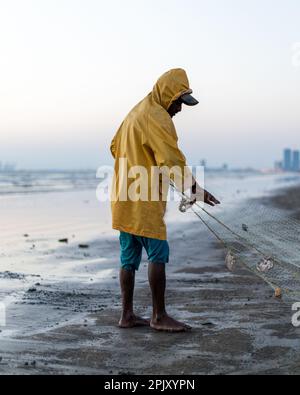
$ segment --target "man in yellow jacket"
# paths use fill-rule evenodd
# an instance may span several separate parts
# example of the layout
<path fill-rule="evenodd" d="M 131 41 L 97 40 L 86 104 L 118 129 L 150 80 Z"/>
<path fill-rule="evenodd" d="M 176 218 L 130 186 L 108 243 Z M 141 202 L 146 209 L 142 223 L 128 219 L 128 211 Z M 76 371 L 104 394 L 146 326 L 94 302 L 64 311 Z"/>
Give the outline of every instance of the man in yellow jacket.
<path fill-rule="evenodd" d="M 163 185 L 160 177 L 158 188 L 153 187 L 154 169 L 161 169 L 165 176 L 165 169 L 171 169 L 169 178 L 175 177 L 176 187 L 183 192 L 192 188 L 192 201 L 203 200 L 212 206 L 219 203 L 213 196 L 206 191 L 202 190 L 187 170 L 186 159 L 178 147 L 178 138 L 172 118 L 182 109 L 182 104 L 193 106 L 199 103 L 193 98 L 186 72 L 181 69 L 173 69 L 163 75 L 154 86 L 153 91 L 132 110 L 122 124 L 112 142 L 111 147 L 112 154 L 115 159 L 115 174 L 112 195 L 112 206 L 113 228 L 120 231 L 121 261 L 120 281 L 122 293 L 123 310 L 119 326 L 123 328 L 130 328 L 147 325 L 159 331 L 180 332 L 190 330 L 188 326 L 171 318 L 166 312 L 165 303 L 166 276 L 165 267 L 169 260 L 169 248 L 164 218 L 166 210 L 166 193 L 162 192 Z M 151 322 L 136 316 L 133 309 L 133 299 L 135 279 L 135 273 L 139 268 L 141 262 L 143 247 L 147 251 L 149 263 L 149 280 L 152 292 L 153 306 L 153 314 Z"/>

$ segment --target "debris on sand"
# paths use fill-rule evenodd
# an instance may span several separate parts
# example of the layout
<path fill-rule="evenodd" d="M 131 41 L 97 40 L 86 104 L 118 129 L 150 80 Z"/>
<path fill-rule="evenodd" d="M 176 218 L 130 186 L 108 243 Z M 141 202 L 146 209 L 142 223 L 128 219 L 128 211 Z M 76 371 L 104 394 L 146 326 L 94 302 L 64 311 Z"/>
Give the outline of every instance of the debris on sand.
<path fill-rule="evenodd" d="M 237 262 L 236 258 L 232 252 L 233 251 L 228 251 L 228 253 L 225 260 L 226 265 L 229 271 L 233 271 L 235 269 Z"/>
<path fill-rule="evenodd" d="M 248 232 L 249 230 L 248 226 L 245 224 L 244 225 L 243 223 L 242 228 L 245 232 Z"/>
<path fill-rule="evenodd" d="M 91 247 L 87 244 L 81 244 L 77 247 L 79 247 L 79 249 L 88 249 Z"/>
<path fill-rule="evenodd" d="M 273 269 L 274 267 L 274 263 L 272 259 L 273 258 L 264 258 L 257 266 L 257 270 L 261 273 L 266 273 Z"/>
<path fill-rule="evenodd" d="M 201 324 L 203 326 L 212 328 L 215 327 L 215 326 L 216 325 L 211 322 L 205 322 Z"/>
<path fill-rule="evenodd" d="M 60 239 L 59 242 L 60 243 L 68 244 L 69 241 L 68 238 L 62 238 L 64 239 Z"/>
<path fill-rule="evenodd" d="M 20 280 L 24 280 L 26 275 L 18 273 L 14 273 L 7 271 L 5 272 L 0 273 L 0 278 L 3 279 L 7 279 Z"/>
<path fill-rule="evenodd" d="M 282 298 L 282 289 L 280 288 L 276 288 L 275 291 L 275 298 L 279 298 L 278 299 Z"/>

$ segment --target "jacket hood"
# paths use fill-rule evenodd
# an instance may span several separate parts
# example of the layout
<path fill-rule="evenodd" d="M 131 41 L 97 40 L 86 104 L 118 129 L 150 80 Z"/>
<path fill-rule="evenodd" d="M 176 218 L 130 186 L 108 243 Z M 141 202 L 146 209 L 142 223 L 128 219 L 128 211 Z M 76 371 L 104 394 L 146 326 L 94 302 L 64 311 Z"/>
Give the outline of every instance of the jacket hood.
<path fill-rule="evenodd" d="M 166 110 L 168 110 L 172 103 L 184 94 L 190 93 L 188 94 L 194 93 L 190 88 L 189 82 L 186 71 L 182 69 L 172 69 L 161 76 L 155 85 L 152 92 L 152 97 L 154 101 L 160 105 Z"/>

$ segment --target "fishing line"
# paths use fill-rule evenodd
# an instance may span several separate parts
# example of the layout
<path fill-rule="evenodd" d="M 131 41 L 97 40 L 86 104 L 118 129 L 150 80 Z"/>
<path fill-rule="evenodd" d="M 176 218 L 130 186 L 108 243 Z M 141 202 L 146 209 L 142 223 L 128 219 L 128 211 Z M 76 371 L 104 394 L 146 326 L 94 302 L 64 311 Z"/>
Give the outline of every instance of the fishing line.
<path fill-rule="evenodd" d="M 181 212 L 186 212 L 188 207 L 190 207 L 194 213 L 202 222 L 215 236 L 219 241 L 227 247 L 225 243 L 208 224 L 200 215 L 193 207 L 194 206 L 198 207 L 201 210 L 207 215 L 220 225 L 234 236 L 240 240 L 245 247 L 250 248 L 254 250 L 264 258 L 266 259 L 270 259 L 270 256 L 267 257 L 266 254 L 261 251 L 255 246 L 246 241 L 243 237 L 238 234 L 217 218 L 210 213 L 204 208 L 200 206 L 197 202 L 193 204 L 190 200 L 185 194 L 184 192 L 180 192 L 176 187 L 172 180 L 171 182 L 171 187 L 184 199 L 181 203 L 180 207 L 184 208 L 185 206 L 186 210 Z"/>
<path fill-rule="evenodd" d="M 282 297 L 281 289 L 256 269 L 253 268 L 249 265 L 240 257 L 241 251 L 234 246 L 226 242 L 213 228 L 194 207 L 195 206 L 203 212 L 210 218 L 218 224 L 224 229 L 240 241 L 240 243 L 243 247 L 254 251 L 265 260 L 268 261 L 272 259 L 274 263 L 277 263 L 274 258 L 268 256 L 258 248 L 246 240 L 241 236 L 220 220 L 210 213 L 204 208 L 200 206 L 197 202 L 192 204 L 191 200 L 187 197 L 185 193 L 178 190 L 172 180 L 170 183 L 172 188 L 183 198 L 180 205 L 179 210 L 184 213 L 190 208 L 191 210 L 203 224 L 216 238 L 228 252 L 228 254 L 233 254 L 238 256 L 239 260 L 248 271 L 263 279 L 275 292 L 276 297 Z M 287 291 L 287 293 L 291 291 Z"/>

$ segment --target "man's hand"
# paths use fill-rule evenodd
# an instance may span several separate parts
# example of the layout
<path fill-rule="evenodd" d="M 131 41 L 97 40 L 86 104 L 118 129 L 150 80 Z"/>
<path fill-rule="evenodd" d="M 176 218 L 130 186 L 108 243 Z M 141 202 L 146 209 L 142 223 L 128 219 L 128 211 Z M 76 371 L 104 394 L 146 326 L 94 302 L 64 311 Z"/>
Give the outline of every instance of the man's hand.
<path fill-rule="evenodd" d="M 209 205 L 213 207 L 216 205 L 222 204 L 221 203 L 221 202 L 217 200 L 214 196 L 207 191 L 205 189 L 204 194 L 204 202 Z"/>
<path fill-rule="evenodd" d="M 198 201 L 204 202 L 205 203 L 213 207 L 220 204 L 221 202 L 216 199 L 212 194 L 205 190 L 204 190 L 196 183 L 193 187 L 192 189 L 191 198 L 192 203 L 194 204 Z"/>

